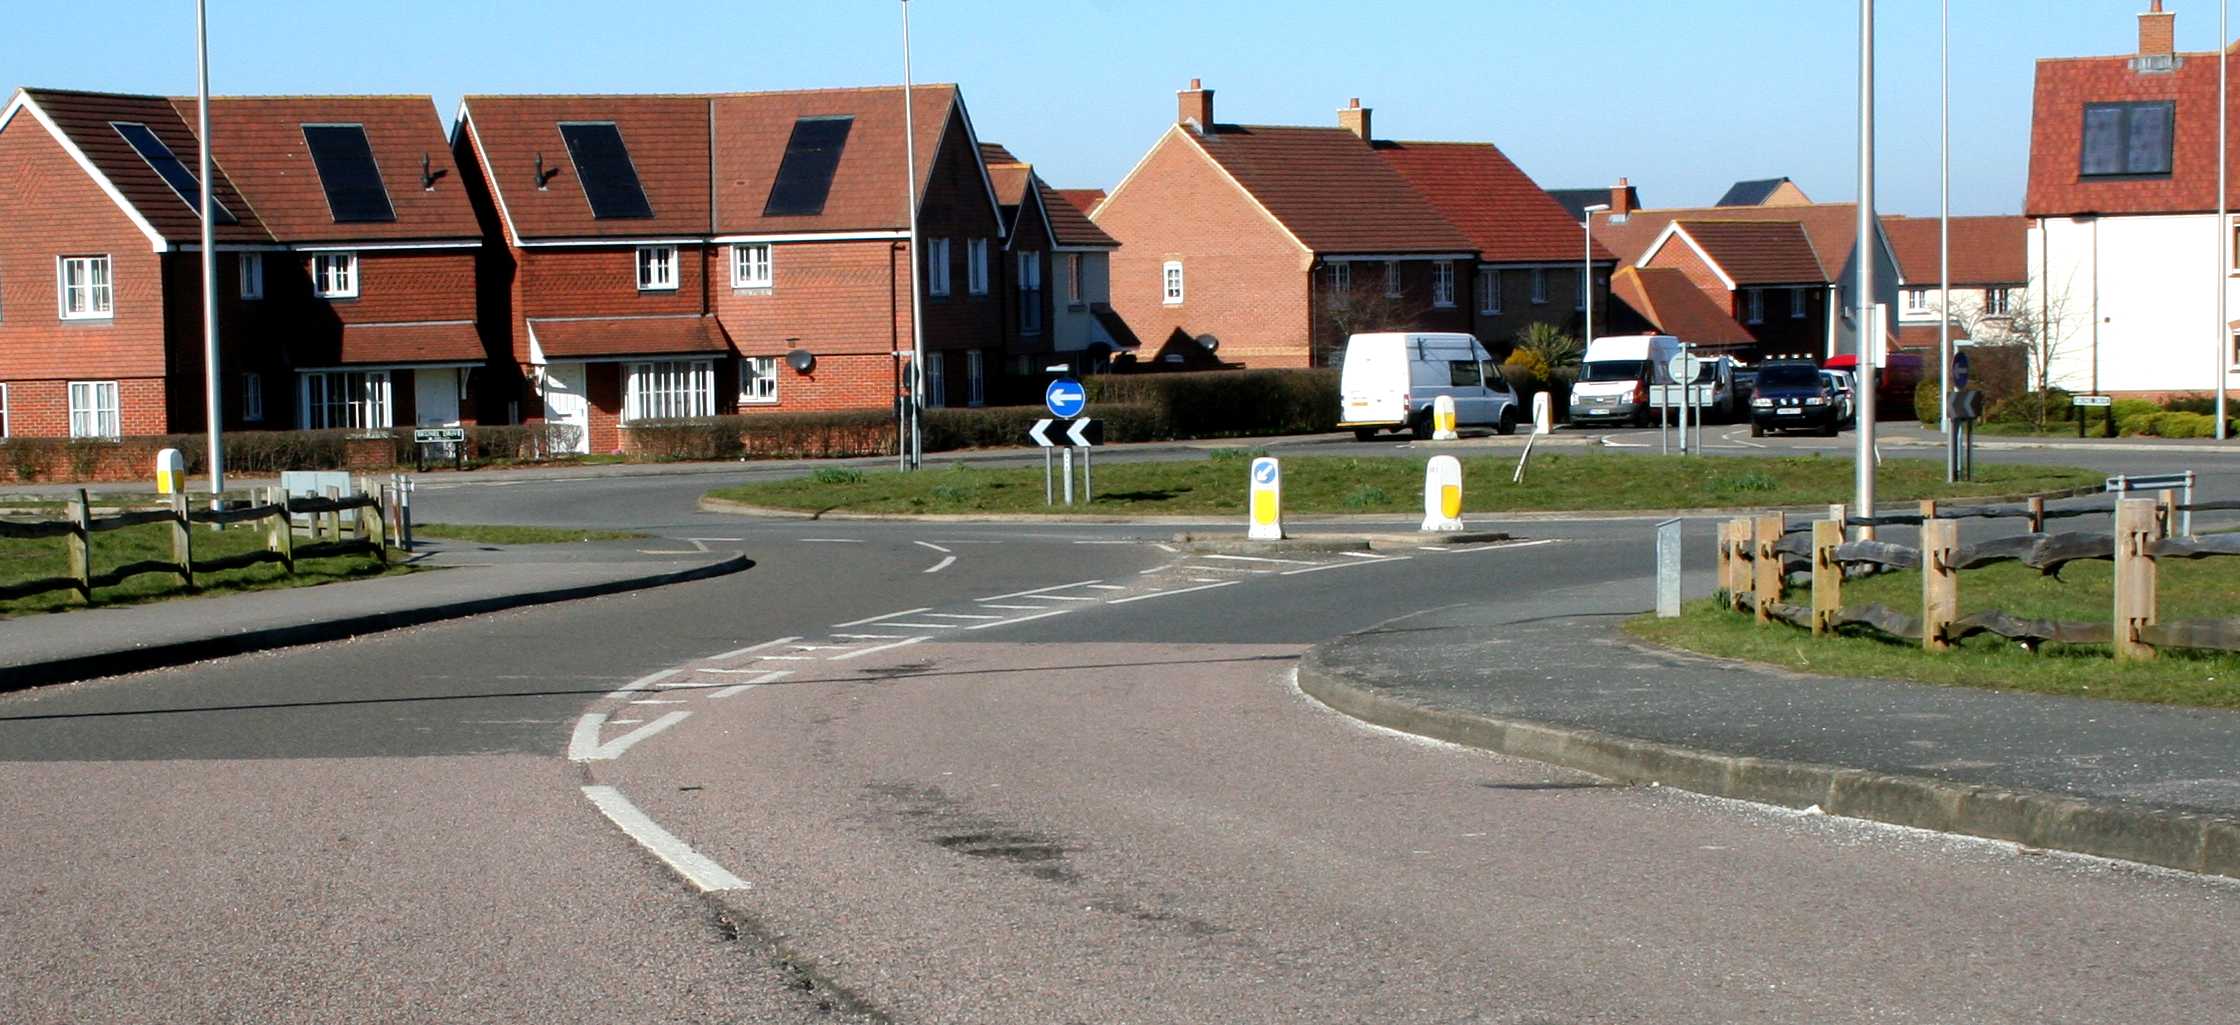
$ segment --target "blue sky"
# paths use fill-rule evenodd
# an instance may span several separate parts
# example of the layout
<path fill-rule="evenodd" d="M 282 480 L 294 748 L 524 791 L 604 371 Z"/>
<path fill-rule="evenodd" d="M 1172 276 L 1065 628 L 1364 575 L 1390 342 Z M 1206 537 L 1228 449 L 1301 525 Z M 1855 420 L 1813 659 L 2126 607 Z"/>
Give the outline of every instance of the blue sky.
<path fill-rule="evenodd" d="M 1710 203 L 1735 179 L 1790 175 L 1818 200 L 1855 196 L 1856 0 L 1414 0 L 1377 7 L 1319 0 L 1042 0 L 911 0 L 916 79 L 961 82 L 982 137 L 1007 144 L 1058 186 L 1112 186 L 1174 117 L 1173 92 L 1197 76 L 1214 88 L 1220 121 L 1327 124 L 1351 96 L 1372 107 L 1380 138 L 1494 140 L 1545 187 L 1594 186 L 1628 175 L 1650 206 Z M 430 92 L 449 120 L 461 93 L 745 90 L 894 83 L 901 78 L 900 33 L 894 0 L 680 2 L 652 5 L 596 0 L 375 0 L 353 4 L 211 0 L 213 89 L 222 93 Z M 1953 6 L 1953 201 L 1955 213 L 2018 212 L 2026 170 L 2033 61 L 2038 57 L 2130 52 L 2143 0 L 1954 0 Z M 13 32 L 0 43 L 0 76 L 14 84 L 175 93 L 194 91 L 191 0 L 76 0 L 11 6 Z M 1879 5 L 1880 209 L 1933 216 L 1937 206 L 1937 0 L 1883 0 Z M 2217 7 L 2206 0 L 2173 0 L 2180 49 L 2214 49 Z"/>

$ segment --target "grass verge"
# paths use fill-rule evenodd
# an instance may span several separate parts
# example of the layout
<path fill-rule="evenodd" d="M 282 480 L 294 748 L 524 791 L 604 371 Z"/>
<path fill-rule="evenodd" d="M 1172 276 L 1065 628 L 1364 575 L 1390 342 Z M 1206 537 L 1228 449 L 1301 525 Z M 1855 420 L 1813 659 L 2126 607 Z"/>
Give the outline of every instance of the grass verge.
<path fill-rule="evenodd" d="M 1466 513 L 1825 505 L 1852 497 L 1851 460 L 1817 457 L 1707 457 L 1686 459 L 1589 452 L 1537 454 L 1522 485 L 1511 485 L 1514 457 L 1488 456 L 1463 459 Z M 799 511 L 904 514 L 1048 513 L 1040 468 L 994 469 L 958 465 L 915 473 L 828 468 L 804 477 L 737 485 L 709 492 L 712 497 L 753 505 Z M 1109 463 L 1096 467 L 1094 501 L 1070 511 L 1123 515 L 1244 515 L 1250 450 L 1218 450 L 1203 460 Z M 1425 457 L 1307 457 L 1283 459 L 1284 507 L 1289 513 L 1420 513 Z M 1940 460 L 1891 459 L 1878 471 L 1878 491 L 1886 501 L 2018 494 L 2100 483 L 2105 475 L 2079 468 L 2001 464 L 1984 467 L 1975 483 L 1947 485 Z"/>
<path fill-rule="evenodd" d="M 1642 639 L 1695 652 L 1829 675 L 1893 678 L 1934 684 L 2219 708 L 2240 708 L 2240 655 L 2173 650 L 2147 662 L 2115 663 L 2103 645 L 2047 645 L 2034 655 L 2015 642 L 1987 635 L 1968 638 L 1951 652 L 1939 654 L 1856 627 L 1819 639 L 1781 622 L 1759 626 L 1749 614 L 1732 612 L 1709 599 L 1686 604 L 1679 619 L 1634 618 L 1627 630 Z M 2107 618 L 2111 605 L 2112 565 L 2102 562 L 2071 563 L 2057 579 L 2011 563 L 1960 574 L 1961 614 L 1998 608 L 2022 616 L 2091 621 Z M 2164 621 L 2229 615 L 2240 606 L 2240 562 L 2219 559 L 2196 562 L 2167 561 L 2159 568 L 2158 612 Z M 1919 610 L 1920 574 L 1910 570 L 1845 583 L 1843 595 L 1846 606 L 1877 602 L 1905 612 Z"/>
<path fill-rule="evenodd" d="M 412 526 L 415 538 L 433 538 L 481 544 L 502 545 L 551 544 L 644 539 L 650 535 L 635 531 L 523 526 L 430 523 L 416 524 Z"/>
<path fill-rule="evenodd" d="M 297 559 L 295 574 L 291 576 L 276 562 L 214 572 L 197 572 L 195 592 L 182 590 L 175 575 L 165 572 L 139 573 L 111 586 L 93 588 L 92 603 L 95 607 L 144 603 L 199 594 L 218 594 L 310 586 L 411 571 L 408 567 L 386 565 L 368 556 L 352 555 Z M 152 524 L 96 533 L 91 542 L 92 572 L 97 576 L 128 563 L 170 560 L 170 525 Z M 66 576 L 69 570 L 64 539 L 0 539 L 0 584 L 15 584 L 37 579 Z M 218 530 L 200 524 L 193 529 L 194 553 L 198 562 L 265 549 L 263 524 L 241 524 Z M 66 588 L 0 601 L 0 618 L 76 609 Z M 308 538 L 298 536 L 297 545 L 309 545 Z"/>

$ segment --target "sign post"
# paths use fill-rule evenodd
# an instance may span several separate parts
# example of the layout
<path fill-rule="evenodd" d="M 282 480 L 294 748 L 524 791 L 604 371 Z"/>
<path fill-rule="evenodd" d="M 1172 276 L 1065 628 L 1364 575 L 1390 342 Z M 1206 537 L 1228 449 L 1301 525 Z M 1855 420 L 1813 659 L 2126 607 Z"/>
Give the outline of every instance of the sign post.
<path fill-rule="evenodd" d="M 1666 368 L 1677 390 L 1679 408 L 1678 419 L 1678 432 L 1681 450 L 1684 455 L 1691 451 L 1689 436 L 1690 407 L 1694 405 L 1694 385 L 1703 365 L 1703 360 L 1684 348 L 1682 352 L 1674 356 L 1669 360 Z M 1697 419 L 1695 444 L 1700 448 L 1702 427 L 1699 414 Z M 1666 393 L 1667 404 L 1671 402 L 1674 392 L 1669 387 Z"/>
<path fill-rule="evenodd" d="M 1258 457 L 1251 463 L 1250 482 L 1248 540 L 1281 540 L 1285 537 L 1281 523 L 1281 474 L 1279 461 L 1272 457 Z"/>
<path fill-rule="evenodd" d="M 1082 453 L 1084 502 L 1089 501 L 1093 490 L 1090 453 L 1096 445 L 1102 444 L 1102 421 L 1082 418 L 1063 421 L 1046 418 L 1037 420 L 1028 430 L 1028 439 L 1041 448 L 1045 459 L 1046 505 L 1056 505 L 1058 485 L 1053 474 L 1051 449 L 1062 449 L 1063 489 L 1066 504 L 1073 505 L 1073 453 L 1077 447 Z"/>

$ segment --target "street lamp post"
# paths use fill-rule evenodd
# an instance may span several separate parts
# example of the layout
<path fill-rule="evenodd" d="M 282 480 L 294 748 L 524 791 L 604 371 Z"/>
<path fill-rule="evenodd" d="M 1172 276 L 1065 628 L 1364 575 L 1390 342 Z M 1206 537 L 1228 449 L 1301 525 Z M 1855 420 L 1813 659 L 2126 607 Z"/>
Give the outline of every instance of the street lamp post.
<path fill-rule="evenodd" d="M 1592 219 L 1595 213 L 1610 210 L 1610 204 L 1593 204 L 1584 207 L 1582 211 L 1585 242 L 1584 247 L 1582 285 L 1582 304 L 1585 314 L 1582 343 L 1591 344 L 1593 340 L 1593 306 L 1594 298 L 1592 288 Z"/>
<path fill-rule="evenodd" d="M 205 0 L 198 0 L 196 7 L 198 91 L 198 131 L 200 139 L 199 174 L 199 197 L 201 260 L 201 282 L 204 329 L 206 423 L 210 490 L 214 504 L 225 490 L 221 430 L 222 422 L 219 339 L 216 303 L 216 257 L 214 245 L 206 17 Z"/>
<path fill-rule="evenodd" d="M 1875 416 L 1882 327 L 1877 323 L 1874 287 L 1874 244 L 1878 234 L 1874 216 L 1874 0 L 1860 0 L 1859 57 L 1859 189 L 1856 240 L 1857 286 L 1858 293 L 1855 324 L 1860 378 L 1856 419 L 1855 483 L 1857 515 L 1864 520 L 1875 515 Z M 1871 536 L 1871 525 L 1864 529 Z"/>
<path fill-rule="evenodd" d="M 2233 236 L 2227 213 L 2227 188 L 2228 166 L 2227 129 L 2229 118 L 2228 94 L 2229 38 L 2227 23 L 2228 2 L 2219 0 L 2218 143 L 2217 227 L 2219 256 L 2214 280 L 2218 283 L 2215 342 L 2215 373 L 2211 382 L 2215 390 L 2215 438 L 2226 441 L 2229 436 L 2227 397 L 2229 354 L 2233 336 L 2227 308 L 2232 256 L 2228 248 Z"/>
<path fill-rule="evenodd" d="M 916 165 L 908 0 L 900 0 L 903 41 L 904 77 L 903 95 L 908 211 L 912 325 L 912 355 L 907 382 L 908 415 L 907 466 L 912 470 L 921 466 L 925 372 L 925 351 L 921 291 L 919 276 L 923 260 L 919 223 L 918 175 Z"/>
<path fill-rule="evenodd" d="M 1949 102 L 1950 89 L 1949 66 L 1949 0 L 1942 0 L 1940 10 L 1940 283 L 1938 304 L 1940 369 L 1939 427 L 1945 439 L 1947 483 L 1953 483 L 1957 476 L 1956 436 L 1952 428 L 1949 373 L 1953 361 L 1949 273 L 1950 163 Z"/>

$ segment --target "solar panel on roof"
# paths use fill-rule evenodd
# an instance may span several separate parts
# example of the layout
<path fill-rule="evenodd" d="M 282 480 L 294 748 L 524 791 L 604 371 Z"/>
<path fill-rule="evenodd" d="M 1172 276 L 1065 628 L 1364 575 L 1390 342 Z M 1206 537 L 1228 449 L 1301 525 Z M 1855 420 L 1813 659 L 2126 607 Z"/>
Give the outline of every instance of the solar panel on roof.
<path fill-rule="evenodd" d="M 112 127 L 149 165 L 196 214 L 200 216 L 200 180 L 193 172 L 186 168 L 169 147 L 164 143 L 144 124 L 132 122 L 111 122 Z M 217 223 L 234 224 L 239 221 L 223 204 L 212 197 L 213 217 Z"/>
<path fill-rule="evenodd" d="M 594 216 L 598 219 L 626 219 L 651 218 L 653 214 L 630 155 L 617 126 L 610 122 L 564 123 L 558 126 Z"/>
<path fill-rule="evenodd" d="M 852 124 L 851 117 L 817 117 L 797 119 L 766 202 L 764 216 L 816 215 L 822 212 Z"/>
<path fill-rule="evenodd" d="M 385 222 L 395 221 L 394 211 L 362 125 L 353 124 L 323 125 L 306 124 L 303 129 L 307 144 L 325 192 L 334 222 L 341 223 Z"/>

